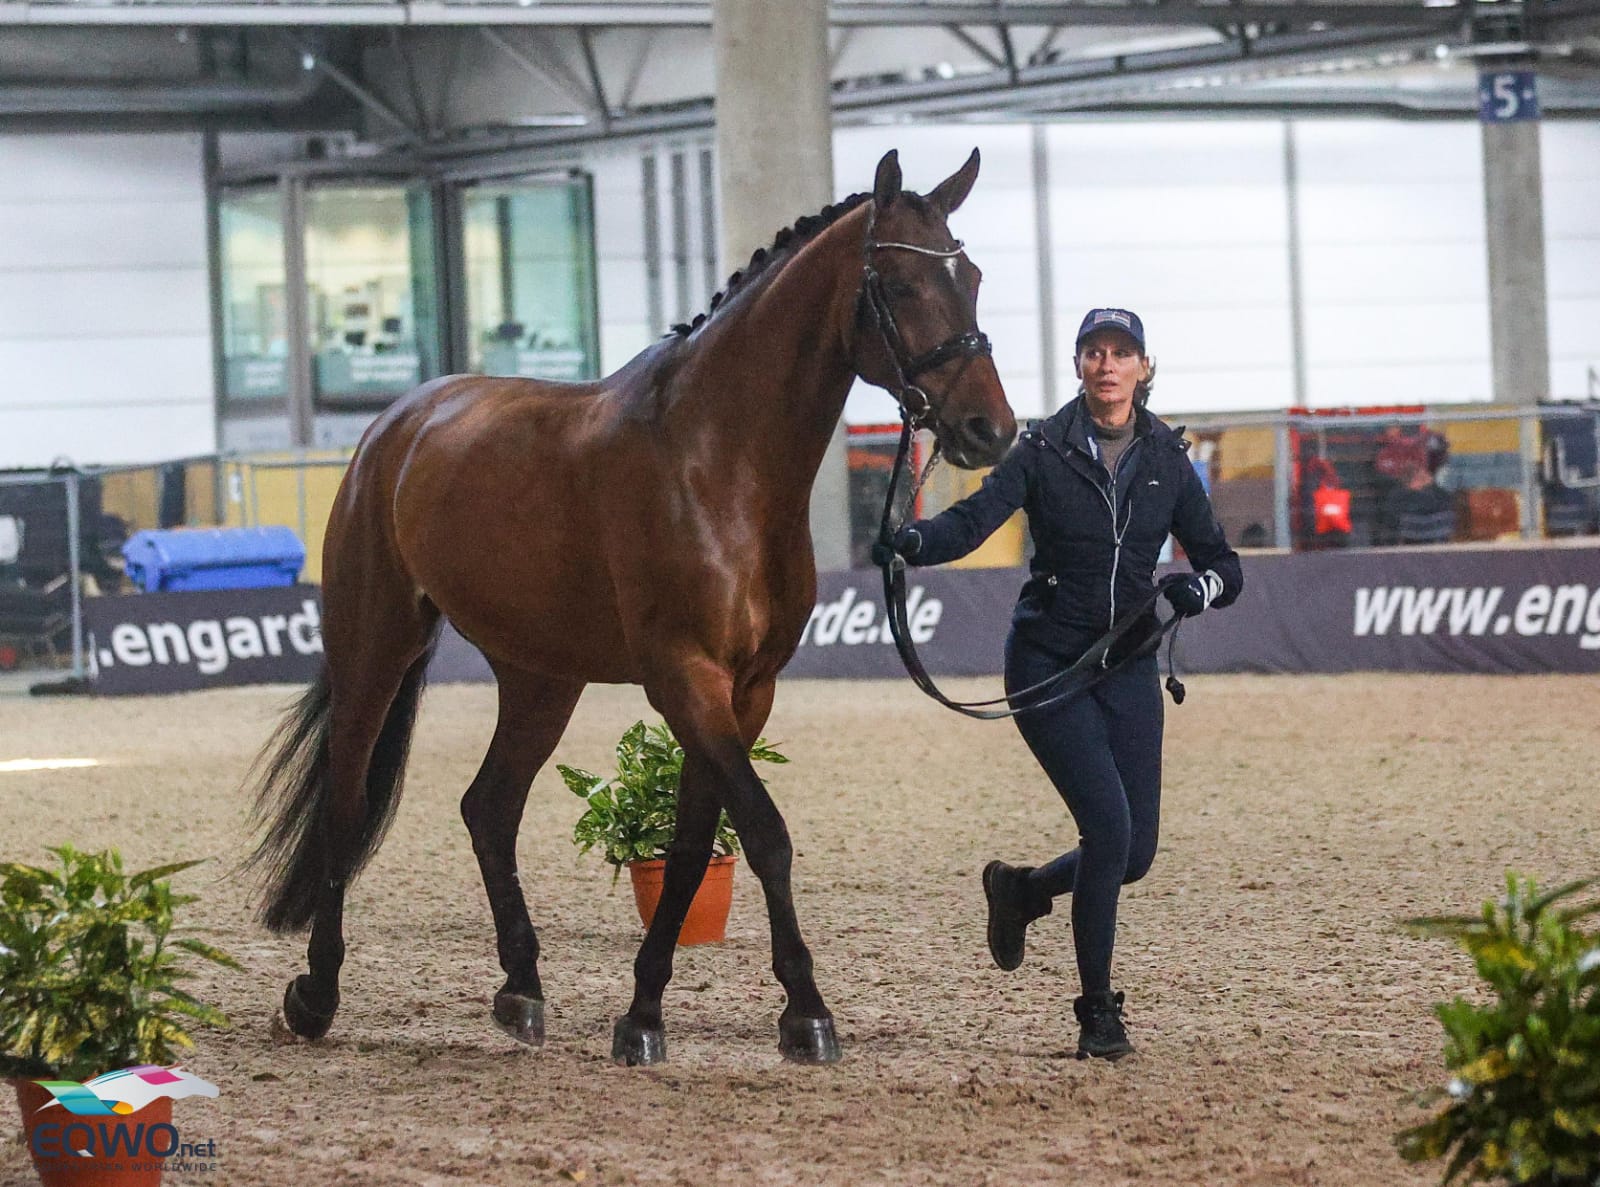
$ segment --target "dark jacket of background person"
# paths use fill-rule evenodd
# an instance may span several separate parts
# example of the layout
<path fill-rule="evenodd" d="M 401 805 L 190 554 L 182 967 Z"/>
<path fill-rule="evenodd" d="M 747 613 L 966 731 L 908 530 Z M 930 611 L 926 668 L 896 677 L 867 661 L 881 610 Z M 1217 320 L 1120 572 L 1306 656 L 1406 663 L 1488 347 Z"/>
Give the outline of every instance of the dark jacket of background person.
<path fill-rule="evenodd" d="M 1026 510 L 1036 550 L 1012 619 L 1015 631 L 1071 659 L 1108 630 L 1115 619 L 1151 592 L 1153 571 L 1170 528 L 1196 571 L 1215 570 L 1224 588 L 1211 605 L 1222 608 L 1237 599 L 1244 581 L 1239 558 L 1226 541 L 1181 436 L 1143 408 L 1136 409 L 1135 439 L 1119 461 L 1114 485 L 1109 481 L 1099 458 L 1084 397 L 1079 397 L 1021 436 L 1006 457 L 987 475 L 980 489 L 936 517 L 910 525 L 922 538 L 907 560 L 917 566 L 941 564 L 971 552 L 1019 508 Z"/>
<path fill-rule="evenodd" d="M 1393 527 L 1396 543 L 1405 545 L 1449 543 L 1454 537 L 1456 522 L 1454 497 L 1431 481 L 1425 485 L 1417 487 L 1401 487 L 1392 492 L 1387 501 L 1386 514 Z"/>

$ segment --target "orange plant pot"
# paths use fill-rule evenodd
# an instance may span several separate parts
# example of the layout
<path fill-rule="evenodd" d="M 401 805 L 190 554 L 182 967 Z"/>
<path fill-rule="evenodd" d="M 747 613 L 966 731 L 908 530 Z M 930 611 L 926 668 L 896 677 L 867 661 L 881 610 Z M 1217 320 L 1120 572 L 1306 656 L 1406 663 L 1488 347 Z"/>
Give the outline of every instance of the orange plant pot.
<path fill-rule="evenodd" d="M 701 883 L 692 901 L 678 939 L 679 947 L 721 941 L 725 936 L 725 928 L 731 904 L 735 855 L 712 857 Z M 642 921 L 647 928 L 651 923 L 661 895 L 665 860 L 634 861 L 628 864 L 637 907 Z"/>
<path fill-rule="evenodd" d="M 151 1152 L 151 1126 L 171 1126 L 173 1101 L 164 1097 L 133 1113 L 112 1117 L 78 1117 L 61 1107 L 45 1108 L 54 1097 L 32 1080 L 12 1080 L 30 1154 L 44 1187 L 160 1187 L 164 1157 Z M 155 1149 L 162 1149 L 170 1142 L 164 1133 L 153 1144 Z M 73 1150 L 90 1147 L 94 1152 L 85 1158 Z"/>

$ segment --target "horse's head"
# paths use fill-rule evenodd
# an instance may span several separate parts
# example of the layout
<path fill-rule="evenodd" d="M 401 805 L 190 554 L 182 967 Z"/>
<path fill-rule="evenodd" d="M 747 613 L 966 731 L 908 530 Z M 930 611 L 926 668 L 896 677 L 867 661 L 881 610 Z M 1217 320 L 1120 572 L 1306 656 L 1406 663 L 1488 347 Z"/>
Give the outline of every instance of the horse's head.
<path fill-rule="evenodd" d="M 951 462 L 969 469 L 998 462 L 1015 436 L 1016 423 L 990 355 L 989 341 L 977 328 L 976 299 L 982 274 L 947 228 L 947 218 L 964 200 L 978 175 L 979 155 L 976 148 L 963 167 L 924 196 L 902 190 L 897 153 L 891 149 L 880 162 L 868 211 L 857 369 L 863 379 L 889 390 L 918 425 L 932 429 Z"/>

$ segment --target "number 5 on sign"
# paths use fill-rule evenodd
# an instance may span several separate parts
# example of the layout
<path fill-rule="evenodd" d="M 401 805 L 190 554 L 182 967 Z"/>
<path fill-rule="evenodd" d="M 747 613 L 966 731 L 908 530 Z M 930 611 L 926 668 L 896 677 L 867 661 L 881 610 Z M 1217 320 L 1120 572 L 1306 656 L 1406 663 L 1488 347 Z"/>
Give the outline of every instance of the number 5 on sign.
<path fill-rule="evenodd" d="M 1479 108 L 1480 122 L 1495 123 L 1539 119 L 1539 109 L 1534 71 L 1529 70 L 1482 72 L 1479 79 Z"/>

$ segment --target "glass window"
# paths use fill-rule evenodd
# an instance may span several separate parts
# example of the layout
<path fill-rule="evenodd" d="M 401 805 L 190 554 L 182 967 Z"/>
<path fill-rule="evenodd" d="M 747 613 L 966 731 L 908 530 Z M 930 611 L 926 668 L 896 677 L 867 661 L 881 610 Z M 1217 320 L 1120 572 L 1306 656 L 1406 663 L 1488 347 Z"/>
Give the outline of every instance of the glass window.
<path fill-rule="evenodd" d="M 484 184 L 467 189 L 462 196 L 470 370 L 481 373 L 574 380 L 597 377 L 599 368 L 590 186 L 586 177 L 565 181 Z"/>
<path fill-rule="evenodd" d="M 278 190 L 274 188 L 225 193 L 219 206 L 224 368 L 226 398 L 232 402 L 285 398 L 288 390 L 287 332 L 285 294 L 283 210 Z"/>
<path fill-rule="evenodd" d="M 374 402 L 397 396 L 438 371 L 431 203 L 428 191 L 422 187 L 332 186 L 311 188 L 306 198 L 306 262 L 311 343 L 317 396 L 324 402 Z"/>

